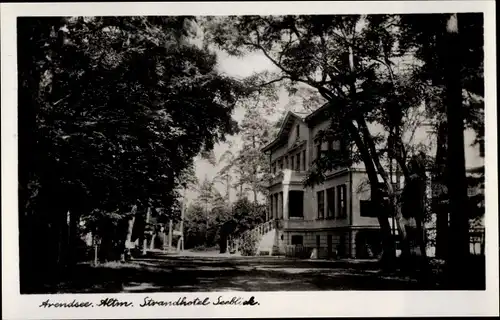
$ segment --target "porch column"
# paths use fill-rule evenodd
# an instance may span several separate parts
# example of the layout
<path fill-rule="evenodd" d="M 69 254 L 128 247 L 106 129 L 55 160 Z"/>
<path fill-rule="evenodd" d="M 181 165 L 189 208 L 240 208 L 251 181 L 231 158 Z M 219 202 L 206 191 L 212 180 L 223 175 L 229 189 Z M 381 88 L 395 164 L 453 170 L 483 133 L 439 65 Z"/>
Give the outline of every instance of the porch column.
<path fill-rule="evenodd" d="M 279 192 L 281 193 L 278 193 L 278 219 L 282 219 L 283 217 L 283 192 Z"/>
<path fill-rule="evenodd" d="M 268 220 L 271 220 L 273 216 L 274 206 L 274 196 L 272 193 L 270 196 L 270 207 Z"/>
<path fill-rule="evenodd" d="M 274 210 L 273 219 L 277 219 L 279 216 L 279 193 L 275 193 L 274 196 Z"/>
<path fill-rule="evenodd" d="M 268 195 L 267 200 L 267 204 L 266 217 L 266 221 L 269 221 L 271 206 L 271 195 Z"/>
<path fill-rule="evenodd" d="M 283 185 L 283 199 L 282 203 L 283 209 L 282 216 L 284 220 L 290 219 L 289 218 L 289 204 L 288 206 L 289 200 L 289 185 Z"/>

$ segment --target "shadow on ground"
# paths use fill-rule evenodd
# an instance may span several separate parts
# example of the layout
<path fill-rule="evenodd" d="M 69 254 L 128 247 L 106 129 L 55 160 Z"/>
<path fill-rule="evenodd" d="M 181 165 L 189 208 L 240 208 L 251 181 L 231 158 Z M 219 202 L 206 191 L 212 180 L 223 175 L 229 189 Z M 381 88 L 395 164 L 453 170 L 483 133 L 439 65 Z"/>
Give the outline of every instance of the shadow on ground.
<path fill-rule="evenodd" d="M 441 289 L 438 283 L 424 284 L 412 277 L 395 274 L 384 274 L 379 271 L 377 261 L 322 261 L 298 260 L 275 257 L 185 257 L 156 254 L 151 256 L 137 259 L 129 263 L 110 263 L 95 267 L 88 264 L 80 264 L 62 278 L 58 279 L 57 284 L 41 287 L 26 293 L 128 293 L 155 292 L 263 291 L 349 290 L 424 290 Z"/>

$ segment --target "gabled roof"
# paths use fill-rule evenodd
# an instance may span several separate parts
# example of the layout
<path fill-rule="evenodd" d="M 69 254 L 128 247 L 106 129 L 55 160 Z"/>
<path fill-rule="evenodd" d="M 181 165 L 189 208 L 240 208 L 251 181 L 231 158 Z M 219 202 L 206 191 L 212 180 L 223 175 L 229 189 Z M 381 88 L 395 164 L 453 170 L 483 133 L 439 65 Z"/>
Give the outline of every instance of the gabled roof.
<path fill-rule="evenodd" d="M 309 114 L 308 112 L 295 112 L 289 111 L 286 115 L 284 120 L 281 126 L 278 134 L 276 138 L 262 149 L 262 152 L 266 152 L 270 150 L 274 147 L 285 141 L 287 141 L 290 131 L 295 120 L 299 120 L 304 123 L 306 118 Z"/>
<path fill-rule="evenodd" d="M 309 123 L 310 122 L 312 121 L 324 112 L 327 108 L 329 104 L 328 102 L 327 102 L 317 109 L 310 113 L 305 117 L 304 121 Z"/>

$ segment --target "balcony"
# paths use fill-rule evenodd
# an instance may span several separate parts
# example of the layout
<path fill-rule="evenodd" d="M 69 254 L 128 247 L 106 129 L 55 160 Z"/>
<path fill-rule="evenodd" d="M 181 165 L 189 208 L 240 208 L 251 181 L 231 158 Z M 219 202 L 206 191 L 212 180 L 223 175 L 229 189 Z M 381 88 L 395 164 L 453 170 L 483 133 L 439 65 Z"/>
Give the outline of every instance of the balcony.
<path fill-rule="evenodd" d="M 274 174 L 271 174 L 267 187 L 278 184 L 282 183 L 291 184 L 302 184 L 305 179 L 307 175 L 307 171 L 296 171 L 288 169 L 284 169 L 279 171 Z"/>

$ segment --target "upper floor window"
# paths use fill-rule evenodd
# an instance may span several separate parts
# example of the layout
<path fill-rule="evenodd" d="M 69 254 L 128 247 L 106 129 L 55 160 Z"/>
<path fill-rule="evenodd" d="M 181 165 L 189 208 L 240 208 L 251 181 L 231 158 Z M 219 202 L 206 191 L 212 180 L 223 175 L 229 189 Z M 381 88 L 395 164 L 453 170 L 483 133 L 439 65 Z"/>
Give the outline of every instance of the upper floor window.
<path fill-rule="evenodd" d="M 316 159 L 319 159 L 321 156 L 322 146 L 320 142 L 318 142 L 316 146 Z"/>
<path fill-rule="evenodd" d="M 296 138 L 298 139 L 300 136 L 300 125 L 297 125 L 296 128 Z"/>
<path fill-rule="evenodd" d="M 318 215 L 318 219 L 323 219 L 324 217 L 324 209 L 325 203 L 324 194 L 324 190 L 317 192 L 317 205 Z"/>
<path fill-rule="evenodd" d="M 360 216 L 363 217 L 377 217 L 377 212 L 374 208 L 371 200 L 360 200 Z"/>
<path fill-rule="evenodd" d="M 290 168 L 287 166 L 289 165 L 288 160 L 288 156 L 285 156 L 285 161 L 284 159 L 285 164 L 284 165 L 286 169 Z"/>
<path fill-rule="evenodd" d="M 348 159 L 350 155 L 349 156 L 350 151 L 349 150 L 349 146 L 348 142 L 344 139 L 342 139 L 339 141 L 339 145 L 340 151 L 341 153 L 344 158 L 344 159 Z"/>
<path fill-rule="evenodd" d="M 283 170 L 283 162 L 284 161 L 280 160 L 278 162 L 279 169 L 282 170 Z"/>
<path fill-rule="evenodd" d="M 297 171 L 300 171 L 301 167 L 300 166 L 300 152 L 296 154 L 296 166 L 295 170 Z"/>
<path fill-rule="evenodd" d="M 344 218 L 347 216 L 347 212 L 346 197 L 347 189 L 345 183 L 341 185 L 337 186 L 337 211 L 338 215 L 340 218 Z"/>
<path fill-rule="evenodd" d="M 294 156 L 290 156 L 290 169 L 293 170 L 294 170 L 295 166 L 294 165 Z"/>
<path fill-rule="evenodd" d="M 302 152 L 302 167 L 303 171 L 306 171 L 306 152 L 304 149 Z"/>

